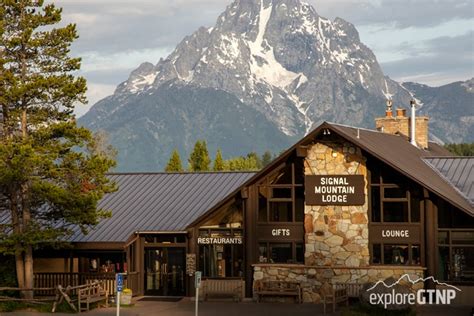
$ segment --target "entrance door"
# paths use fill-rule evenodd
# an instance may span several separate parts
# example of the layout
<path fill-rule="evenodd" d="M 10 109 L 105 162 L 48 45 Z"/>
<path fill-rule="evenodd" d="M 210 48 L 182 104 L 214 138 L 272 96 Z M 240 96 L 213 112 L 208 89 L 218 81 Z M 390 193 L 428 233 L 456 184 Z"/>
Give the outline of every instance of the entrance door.
<path fill-rule="evenodd" d="M 184 282 L 185 276 L 185 248 L 161 248 L 145 248 L 145 295 L 172 296 L 185 296 L 185 286 Z"/>

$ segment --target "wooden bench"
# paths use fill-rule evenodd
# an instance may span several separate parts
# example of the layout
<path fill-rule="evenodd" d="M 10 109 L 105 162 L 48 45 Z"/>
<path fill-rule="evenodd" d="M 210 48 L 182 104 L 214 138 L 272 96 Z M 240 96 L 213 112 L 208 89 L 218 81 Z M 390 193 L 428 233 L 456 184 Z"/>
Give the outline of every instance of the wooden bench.
<path fill-rule="evenodd" d="M 257 296 L 257 302 L 259 302 L 263 296 L 282 296 L 289 297 L 293 296 L 298 303 L 302 303 L 302 292 L 300 284 L 298 282 L 276 281 L 264 281 L 256 284 L 256 290 L 255 292 Z"/>
<path fill-rule="evenodd" d="M 326 315 L 327 305 L 332 305 L 333 314 L 336 310 L 336 305 L 339 303 L 345 303 L 347 307 L 349 303 L 348 287 L 344 284 L 334 284 L 331 291 L 324 293 L 323 293 L 324 315 L 325 313 Z"/>
<path fill-rule="evenodd" d="M 83 311 L 89 311 L 91 303 L 97 303 L 105 300 L 105 307 L 108 307 L 108 292 L 106 291 L 102 282 L 94 282 L 89 284 L 88 284 L 83 287 L 78 289 L 78 309 L 79 313 Z"/>
<path fill-rule="evenodd" d="M 208 300 L 209 297 L 220 297 L 224 296 L 231 297 L 239 302 L 243 300 L 245 291 L 245 281 L 240 279 L 207 279 L 202 281 L 203 282 L 202 289 L 203 287 L 204 300 Z"/>

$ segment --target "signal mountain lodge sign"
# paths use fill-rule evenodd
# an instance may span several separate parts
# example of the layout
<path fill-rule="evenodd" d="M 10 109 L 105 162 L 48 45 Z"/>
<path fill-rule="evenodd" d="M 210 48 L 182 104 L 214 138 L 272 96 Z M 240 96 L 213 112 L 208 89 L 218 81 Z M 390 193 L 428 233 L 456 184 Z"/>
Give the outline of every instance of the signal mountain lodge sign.
<path fill-rule="evenodd" d="M 85 236 L 78 227 L 71 238 L 72 248 L 60 250 L 43 250 L 35 254 L 34 279 L 41 283 L 53 274 L 72 273 L 99 278 L 118 272 L 124 273 L 126 285 L 132 288 L 134 295 L 194 296 L 194 273 L 201 270 L 203 280 L 241 279 L 244 284 L 246 297 L 254 297 L 255 290 L 262 282 L 272 280 L 297 282 L 301 285 L 303 302 L 320 302 L 325 290 L 338 282 L 362 285 L 409 274 L 413 279 L 431 276 L 443 282 L 456 285 L 464 293 L 456 298 L 459 302 L 474 295 L 474 215 L 472 189 L 474 174 L 474 157 L 453 157 L 443 147 L 428 141 L 428 119 L 417 117 L 415 139 L 410 143 L 409 119 L 402 110 L 397 117 L 387 111 L 387 116 L 375 119 L 378 130 L 369 130 L 330 123 L 322 124 L 258 172 L 148 173 L 109 174 L 120 190 L 104 197 L 98 207 L 112 211 L 112 217 L 103 220 Z M 412 286 L 432 288 L 439 285 L 422 282 Z"/>
<path fill-rule="evenodd" d="M 309 175 L 305 177 L 306 198 L 305 196 L 306 204 L 313 205 L 363 205 L 365 202 L 365 196 L 364 189 L 365 183 L 363 175 Z"/>

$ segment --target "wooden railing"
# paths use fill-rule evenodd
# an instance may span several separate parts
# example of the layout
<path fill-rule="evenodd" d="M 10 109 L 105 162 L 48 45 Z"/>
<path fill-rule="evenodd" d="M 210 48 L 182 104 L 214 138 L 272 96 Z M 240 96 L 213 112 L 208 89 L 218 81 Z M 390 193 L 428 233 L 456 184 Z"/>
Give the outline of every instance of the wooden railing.
<path fill-rule="evenodd" d="M 41 288 L 57 288 L 58 284 L 65 288 L 69 286 L 74 287 L 94 282 L 95 281 L 102 281 L 106 290 L 110 296 L 115 296 L 115 273 L 34 273 L 34 287 Z M 132 290 L 134 294 L 139 292 L 139 276 L 138 272 L 131 272 L 124 276 L 124 285 Z M 50 296 L 55 295 L 55 290 L 42 290 L 40 291 L 35 291 L 35 295 L 42 296 Z M 71 294 L 75 295 L 77 294 L 74 290 Z"/>

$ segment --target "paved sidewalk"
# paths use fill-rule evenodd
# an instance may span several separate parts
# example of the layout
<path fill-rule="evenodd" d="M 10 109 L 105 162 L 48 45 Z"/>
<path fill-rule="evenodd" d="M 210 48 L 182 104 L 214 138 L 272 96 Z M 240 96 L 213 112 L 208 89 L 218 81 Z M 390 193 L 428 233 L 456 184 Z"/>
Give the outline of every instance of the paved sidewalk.
<path fill-rule="evenodd" d="M 237 303 L 226 301 L 220 302 L 199 302 L 199 316 L 285 316 L 289 315 L 302 316 L 307 316 L 323 315 L 323 309 L 322 305 L 308 304 L 267 303 L 261 303 L 247 302 Z M 136 301 L 133 307 L 122 307 L 120 311 L 120 316 L 148 316 L 152 315 L 163 316 L 194 316 L 195 303 L 186 298 L 178 302 L 140 301 Z M 0 313 L 0 316 L 42 316 L 46 315 L 67 316 L 75 315 L 75 314 L 52 313 L 24 312 L 4 313 Z M 99 308 L 86 313 L 81 313 L 81 315 L 88 316 L 104 316 L 109 315 L 113 316 L 116 312 L 116 308 Z M 340 315 L 338 313 L 333 315 Z"/>
<path fill-rule="evenodd" d="M 323 308 L 321 304 L 298 304 L 276 303 L 258 303 L 251 302 L 235 303 L 222 301 L 224 302 L 200 302 L 199 307 L 199 315 L 202 316 L 301 316 L 312 316 L 323 315 Z M 122 307 L 120 316 L 194 316 L 194 303 L 188 299 L 184 299 L 178 302 L 137 301 L 133 307 Z M 440 316 L 448 315 L 451 316 L 471 316 L 471 307 L 431 307 L 417 308 L 418 315 L 427 316 L 431 315 Z M 116 311 L 115 308 L 101 308 L 80 314 L 86 316 L 114 316 Z M 65 316 L 78 315 L 76 314 L 65 314 L 57 313 L 53 314 L 32 312 L 0 313 L 0 316 L 41 316 L 48 315 Z M 328 315 L 340 315 L 339 309 L 335 314 L 328 313 Z"/>

